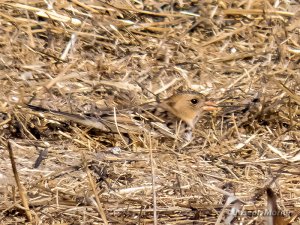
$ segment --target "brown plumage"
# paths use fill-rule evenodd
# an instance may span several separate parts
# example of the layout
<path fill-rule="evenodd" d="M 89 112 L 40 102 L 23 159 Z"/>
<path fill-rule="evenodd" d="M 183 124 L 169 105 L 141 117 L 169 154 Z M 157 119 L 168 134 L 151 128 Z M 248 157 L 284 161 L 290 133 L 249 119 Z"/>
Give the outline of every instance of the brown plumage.
<path fill-rule="evenodd" d="M 204 111 L 216 110 L 216 108 L 212 102 L 207 102 L 202 94 L 195 92 L 181 92 L 170 97 L 158 103 L 143 105 L 133 110 L 117 110 L 113 112 L 109 112 L 99 113 L 99 115 L 81 115 L 47 109 L 32 105 L 28 105 L 29 108 L 35 111 L 44 112 L 63 117 L 64 119 L 73 121 L 83 125 L 99 129 L 108 132 L 135 133 L 150 132 L 154 135 L 158 135 L 167 136 L 188 141 L 192 140 L 192 130 Z M 176 135 L 177 132 L 180 135 Z"/>

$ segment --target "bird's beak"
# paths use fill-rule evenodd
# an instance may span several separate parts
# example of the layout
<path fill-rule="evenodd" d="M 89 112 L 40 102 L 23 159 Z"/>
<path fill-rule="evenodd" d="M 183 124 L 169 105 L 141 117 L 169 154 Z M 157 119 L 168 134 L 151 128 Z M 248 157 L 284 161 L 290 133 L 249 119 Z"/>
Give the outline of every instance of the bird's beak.
<path fill-rule="evenodd" d="M 209 101 L 205 101 L 207 102 L 204 102 L 203 110 L 208 111 L 214 111 L 218 110 L 218 107 L 216 103 Z"/>

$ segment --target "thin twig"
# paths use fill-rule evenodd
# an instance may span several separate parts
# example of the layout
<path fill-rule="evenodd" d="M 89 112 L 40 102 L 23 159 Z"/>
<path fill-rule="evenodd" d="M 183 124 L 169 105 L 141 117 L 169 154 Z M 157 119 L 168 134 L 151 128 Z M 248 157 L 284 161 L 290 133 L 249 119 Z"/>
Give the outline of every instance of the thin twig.
<path fill-rule="evenodd" d="M 82 157 L 84 168 L 88 177 L 88 180 L 91 188 L 94 194 L 96 200 L 97 206 L 98 207 L 97 210 L 103 221 L 105 225 L 108 225 L 108 221 L 106 217 L 106 215 L 102 206 L 100 199 L 98 195 L 98 193 L 96 189 L 96 184 L 90 173 L 90 170 L 88 168 L 86 158 L 84 153 L 83 152 Z"/>
<path fill-rule="evenodd" d="M 32 222 L 33 219 L 29 208 L 27 193 L 23 185 L 21 184 L 20 179 L 16 166 L 14 158 L 13 150 L 12 149 L 11 142 L 9 139 L 7 147 L 8 146 L 9 155 L 15 179 L 17 185 L 19 190 L 19 193 L 24 210 L 28 221 L 31 222 Z"/>
<path fill-rule="evenodd" d="M 152 142 L 151 135 L 149 135 L 149 150 L 150 156 L 151 170 L 152 182 L 152 186 L 153 204 L 153 217 L 154 225 L 156 225 L 158 224 L 157 219 L 157 204 L 156 195 L 156 191 L 155 176 L 156 178 L 155 171 L 155 163 L 153 157 Z"/>

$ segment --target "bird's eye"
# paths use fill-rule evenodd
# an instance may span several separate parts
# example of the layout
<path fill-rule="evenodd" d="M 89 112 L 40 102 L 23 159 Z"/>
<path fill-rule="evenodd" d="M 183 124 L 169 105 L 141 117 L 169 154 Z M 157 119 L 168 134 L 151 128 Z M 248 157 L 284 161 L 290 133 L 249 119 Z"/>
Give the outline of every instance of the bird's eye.
<path fill-rule="evenodd" d="M 195 105 L 196 104 L 199 102 L 198 99 L 191 99 L 191 103 Z"/>

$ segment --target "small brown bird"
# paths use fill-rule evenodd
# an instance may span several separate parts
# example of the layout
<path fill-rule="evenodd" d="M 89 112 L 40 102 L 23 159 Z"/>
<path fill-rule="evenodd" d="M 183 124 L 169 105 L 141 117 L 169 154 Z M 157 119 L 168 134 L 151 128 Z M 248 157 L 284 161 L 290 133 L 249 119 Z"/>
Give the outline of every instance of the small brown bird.
<path fill-rule="evenodd" d="M 143 105 L 132 110 L 116 110 L 113 112 L 103 112 L 97 115 L 81 115 L 47 109 L 32 105 L 28 105 L 29 108 L 35 111 L 44 112 L 60 116 L 65 119 L 70 120 L 83 125 L 99 129 L 106 132 L 123 133 L 135 133 L 139 134 L 145 132 L 160 136 L 162 135 L 171 137 L 188 142 L 192 140 L 192 130 L 204 111 L 211 111 L 217 109 L 215 104 L 205 100 L 205 98 L 202 94 L 195 92 L 182 92 L 173 95 L 159 103 Z"/>

